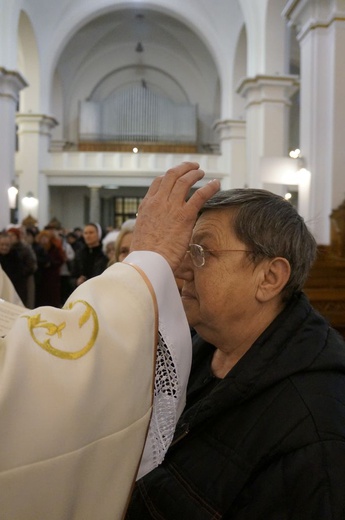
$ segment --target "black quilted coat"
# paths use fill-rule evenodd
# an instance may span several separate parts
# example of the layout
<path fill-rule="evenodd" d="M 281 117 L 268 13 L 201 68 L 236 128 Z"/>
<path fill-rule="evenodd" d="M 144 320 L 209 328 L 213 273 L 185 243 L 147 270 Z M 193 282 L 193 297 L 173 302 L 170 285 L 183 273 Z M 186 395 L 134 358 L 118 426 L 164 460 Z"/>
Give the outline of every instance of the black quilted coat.
<path fill-rule="evenodd" d="M 186 408 L 179 422 L 174 441 L 162 465 L 143 478 L 137 483 L 127 514 L 127 520 L 143 520 L 151 518 L 163 520 L 345 520 L 345 342 L 311 306 L 304 295 L 300 294 L 294 298 L 222 381 L 210 376 L 210 362 L 214 348 L 196 336 L 194 342 L 194 356 Z"/>

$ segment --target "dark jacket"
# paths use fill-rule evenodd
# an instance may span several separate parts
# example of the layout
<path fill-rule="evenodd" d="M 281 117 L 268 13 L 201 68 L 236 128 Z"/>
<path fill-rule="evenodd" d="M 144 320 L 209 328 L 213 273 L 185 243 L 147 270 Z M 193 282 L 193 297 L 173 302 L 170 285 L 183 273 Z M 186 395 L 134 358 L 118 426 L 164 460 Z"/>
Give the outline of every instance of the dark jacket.
<path fill-rule="evenodd" d="M 301 294 L 295 297 L 222 381 L 210 376 L 210 362 L 214 348 L 196 336 L 194 341 L 195 349 L 186 408 L 180 419 L 174 441 L 163 464 L 138 482 L 126 518 L 133 520 L 153 518 L 163 520 L 322 520 L 345 520 L 345 343 L 338 333 L 329 327 L 325 320 L 313 310 L 305 296 Z"/>
<path fill-rule="evenodd" d="M 8 254 L 4 255 L 0 255 L 0 262 L 4 270 L 10 279 L 22 301 L 26 307 L 28 304 L 28 279 L 37 269 L 37 263 L 35 254 L 29 246 L 19 242 L 12 245 Z"/>
<path fill-rule="evenodd" d="M 108 260 L 107 256 L 103 252 L 101 245 L 91 248 L 85 246 L 75 253 L 76 255 L 72 265 L 72 275 L 75 279 L 83 275 L 88 279 L 101 274 L 105 270 L 107 266 Z"/>

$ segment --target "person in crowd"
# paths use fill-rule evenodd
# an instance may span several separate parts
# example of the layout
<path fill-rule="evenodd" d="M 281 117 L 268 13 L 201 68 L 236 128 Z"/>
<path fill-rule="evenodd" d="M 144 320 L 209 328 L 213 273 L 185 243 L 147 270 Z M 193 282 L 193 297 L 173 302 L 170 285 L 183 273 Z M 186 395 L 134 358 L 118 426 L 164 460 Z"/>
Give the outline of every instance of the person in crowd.
<path fill-rule="evenodd" d="M 73 228 L 73 233 L 78 237 L 76 238 L 82 242 L 84 242 L 83 233 L 83 228 L 77 226 Z"/>
<path fill-rule="evenodd" d="M 5 301 L 19 306 L 24 306 L 17 292 L 16 291 L 14 286 L 10 279 L 6 273 L 2 268 L 1 263 L 0 264 L 0 299 Z M 1 233 L 0 235 L 0 245 L 1 243 Z M 0 252 L 1 250 L 1 244 L 0 246 Z"/>
<path fill-rule="evenodd" d="M 102 244 L 103 250 L 107 256 L 109 260 L 113 260 L 114 256 L 114 244 L 117 237 L 120 231 L 120 229 L 114 229 L 116 228 L 109 229 L 109 227 L 102 241 Z"/>
<path fill-rule="evenodd" d="M 67 241 L 66 236 L 67 233 L 58 219 L 54 218 L 43 228 L 46 230 L 51 230 L 54 236 L 54 241 L 64 253 L 64 261 L 60 267 L 60 301 L 62 305 L 74 289 L 74 285 L 71 274 L 71 270 L 73 265 L 73 261 L 75 257 L 75 252 L 71 244 Z"/>
<path fill-rule="evenodd" d="M 65 254 L 61 244 L 61 241 L 56 238 L 52 229 L 44 229 L 38 233 L 36 240 L 39 245 L 43 248 L 47 256 L 45 263 L 40 265 L 39 270 L 39 282 L 36 288 L 36 306 L 49 305 L 56 307 L 61 307 L 61 286 L 60 271 L 61 267 L 66 260 Z"/>
<path fill-rule="evenodd" d="M 76 253 L 76 254 L 72 269 L 72 277 L 74 277 L 76 286 L 78 286 L 87 280 L 102 273 L 106 268 L 108 263 L 108 259 L 102 249 L 102 231 L 101 226 L 97 223 L 90 223 L 84 226 L 83 236 L 85 243 L 85 247 Z"/>
<path fill-rule="evenodd" d="M 219 189 L 219 181 L 214 181 L 201 187 L 188 199 L 190 188 L 205 175 L 195 163 L 184 163 L 154 180 L 141 205 L 132 243 L 132 252 L 125 261 L 112 265 L 99 276 L 82 283 L 70 296 L 63 309 L 49 307 L 27 310 L 15 320 L 7 335 L 0 339 L 0 369 L 1 373 L 0 400 L 0 499 L 2 520 L 52 519 L 122 519 L 137 471 L 142 475 L 161 462 L 173 434 L 177 418 L 183 408 L 191 358 L 191 343 L 189 329 L 173 274 L 185 254 L 197 214 L 203 203 Z"/>
<path fill-rule="evenodd" d="M 22 229 L 15 227 L 10 227 L 7 231 L 11 240 L 11 249 L 16 252 L 16 253 L 20 259 L 22 267 L 21 270 L 21 275 L 23 279 L 22 287 L 17 290 L 25 306 L 31 309 L 34 305 L 35 285 L 34 274 L 37 269 L 37 262 L 36 257 L 31 247 L 24 241 L 24 233 Z"/>
<path fill-rule="evenodd" d="M 81 249 L 84 248 L 85 244 L 84 240 L 79 238 L 79 236 L 73 231 L 69 231 L 66 235 L 66 241 L 70 244 L 73 249 L 75 253 Z"/>
<path fill-rule="evenodd" d="M 84 235 L 83 232 L 84 232 L 83 228 L 82 228 L 78 226 L 74 227 L 72 231 L 77 237 L 78 248 L 81 248 L 81 246 L 85 245 Z"/>
<path fill-rule="evenodd" d="M 16 292 L 21 302 L 22 300 L 22 296 L 27 296 L 27 277 L 25 271 L 23 271 L 23 265 L 17 251 L 11 247 L 12 243 L 10 236 L 6 231 L 0 232 L 0 263 L 2 270 L 7 276 L 13 285 Z M 6 299 L 4 296 L 0 296 L 1 298 Z M 5 287 L 9 287 L 7 283 Z"/>
<path fill-rule="evenodd" d="M 118 261 L 123 261 L 128 255 L 130 251 L 133 234 L 136 220 L 134 219 L 129 219 L 123 223 L 115 241 L 114 246 L 114 252 L 109 261 L 107 266 L 109 266 Z M 175 277 L 178 289 L 181 295 L 183 283 L 183 279 Z"/>
<path fill-rule="evenodd" d="M 66 231 L 61 228 L 57 231 L 56 236 L 64 252 L 65 260 L 60 267 L 60 300 L 62 304 L 65 302 L 74 289 L 72 276 L 73 262 L 75 258 L 75 252 L 71 244 L 67 240 L 66 235 Z"/>
<path fill-rule="evenodd" d="M 113 242 L 107 242 L 103 247 L 104 252 L 108 259 L 108 263 L 107 266 L 109 266 L 115 263 L 115 243 Z"/>
<path fill-rule="evenodd" d="M 109 260 L 108 265 L 109 266 L 116 262 L 122 262 L 128 255 L 130 251 L 131 243 L 135 226 L 135 219 L 131 219 L 123 223 L 114 243 L 114 252 L 113 257 Z"/>
<path fill-rule="evenodd" d="M 25 233 L 25 240 L 27 244 L 31 247 L 35 255 L 36 260 L 37 264 L 37 268 L 34 274 L 34 290 L 33 299 L 36 305 L 36 296 L 37 287 L 41 287 L 41 274 L 43 270 L 45 265 L 47 265 L 49 261 L 48 252 L 37 242 L 36 238 L 40 231 L 36 226 L 26 228 Z M 33 308 L 35 305 L 33 305 L 28 308 Z"/>
<path fill-rule="evenodd" d="M 345 345 L 343 338 L 311 306 L 302 290 L 316 253 L 316 243 L 302 218 L 285 198 L 264 190 L 246 188 L 220 192 L 206 202 L 196 223 L 188 250 L 179 270 L 179 276 L 184 279 L 182 298 L 189 324 L 197 331 L 193 341 L 193 363 L 189 381 L 186 406 L 179 420 L 173 441 L 162 464 L 138 481 L 126 516 L 127 520 L 147 519 L 176 520 L 198 519 L 251 520 L 256 519 L 341 520 L 345 519 L 345 496 L 343 490 L 345 475 Z"/>

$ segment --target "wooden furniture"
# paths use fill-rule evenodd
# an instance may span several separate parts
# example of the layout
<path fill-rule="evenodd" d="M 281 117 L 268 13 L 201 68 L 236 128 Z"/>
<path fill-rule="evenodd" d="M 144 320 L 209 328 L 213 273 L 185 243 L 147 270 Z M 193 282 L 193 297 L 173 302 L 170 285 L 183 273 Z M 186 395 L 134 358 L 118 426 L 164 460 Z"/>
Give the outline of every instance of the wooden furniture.
<path fill-rule="evenodd" d="M 331 242 L 330 246 L 319 246 L 317 260 L 312 268 L 304 289 L 312 304 L 320 313 L 328 319 L 332 326 L 340 332 L 345 337 L 345 200 L 339 207 L 332 211 L 330 216 L 331 232 Z"/>
<path fill-rule="evenodd" d="M 345 258 L 335 256 L 330 246 L 319 246 L 317 259 L 311 270 L 310 275 L 305 285 L 304 290 L 313 305 L 330 323 L 335 328 L 345 337 Z"/>

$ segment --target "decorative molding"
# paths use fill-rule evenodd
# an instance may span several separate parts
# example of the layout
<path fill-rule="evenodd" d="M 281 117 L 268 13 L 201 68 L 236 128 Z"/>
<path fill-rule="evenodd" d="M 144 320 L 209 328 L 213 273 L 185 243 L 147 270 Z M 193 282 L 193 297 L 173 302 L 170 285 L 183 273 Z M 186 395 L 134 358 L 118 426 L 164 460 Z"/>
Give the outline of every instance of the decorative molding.
<path fill-rule="evenodd" d="M 17 103 L 19 98 L 19 91 L 28 86 L 28 84 L 21 74 L 16 71 L 10 71 L 0 66 L 0 98 L 8 98 Z"/>
<path fill-rule="evenodd" d="M 51 136 L 51 129 L 58 125 L 58 121 L 54 117 L 43 114 L 25 113 L 16 113 L 16 122 L 18 126 L 18 135 L 38 133 L 36 134 Z"/>
<path fill-rule="evenodd" d="M 275 76 L 267 75 L 257 75 L 254 77 L 246 77 L 241 80 L 236 90 L 237 93 L 246 98 L 246 108 L 254 104 L 271 103 L 277 103 L 289 106 L 291 105 L 290 98 L 299 88 L 300 84 L 298 76 L 294 75 L 279 75 Z"/>
<path fill-rule="evenodd" d="M 246 139 L 246 120 L 239 120 L 225 119 L 223 120 L 218 120 L 214 122 L 213 128 L 218 135 L 221 141 L 227 139 Z"/>
<path fill-rule="evenodd" d="M 311 9 L 316 6 L 310 3 L 310 0 L 289 0 L 287 4 L 283 10 L 282 15 L 287 19 L 289 24 L 297 26 L 297 38 L 300 42 L 308 33 L 317 29 L 327 29 L 336 22 L 345 22 L 345 14 L 331 12 L 323 20 L 320 15 L 318 17 L 315 9 Z"/>

